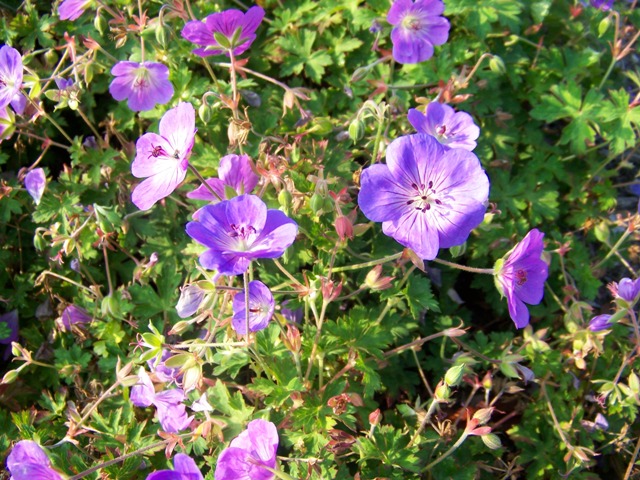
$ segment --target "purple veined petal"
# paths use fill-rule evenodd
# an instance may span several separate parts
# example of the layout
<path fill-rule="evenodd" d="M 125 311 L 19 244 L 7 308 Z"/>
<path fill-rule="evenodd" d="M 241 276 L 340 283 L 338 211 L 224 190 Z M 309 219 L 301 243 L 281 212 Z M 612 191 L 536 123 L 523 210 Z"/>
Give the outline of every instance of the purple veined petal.
<path fill-rule="evenodd" d="M 226 214 L 229 224 L 237 226 L 239 228 L 245 227 L 254 229 L 254 233 L 261 231 L 265 226 L 267 219 L 267 206 L 260 198 L 254 195 L 242 195 L 223 203 L 226 207 Z"/>
<path fill-rule="evenodd" d="M 276 258 L 281 256 L 287 248 L 293 244 L 297 235 L 298 229 L 298 225 L 281 211 L 277 210 L 268 210 L 265 224 L 263 229 L 255 240 L 251 247 L 251 253 L 253 258 Z"/>
<path fill-rule="evenodd" d="M 526 283 L 520 287 L 516 286 L 516 295 L 527 304 L 536 305 L 540 303 L 544 295 L 544 285 L 548 276 L 548 265 L 543 261 L 538 262 L 533 262 L 525 268 L 527 273 Z"/>
<path fill-rule="evenodd" d="M 37 168 L 32 170 L 25 176 L 24 181 L 25 188 L 30 195 L 33 199 L 35 204 L 38 205 L 39 204 L 45 189 L 46 183 L 46 176 L 42 168 Z"/>
<path fill-rule="evenodd" d="M 178 472 L 171 470 L 162 470 L 154 472 L 147 476 L 146 480 L 184 480 L 184 477 Z"/>
<path fill-rule="evenodd" d="M 205 180 L 207 184 L 217 193 L 220 198 L 215 197 L 205 185 L 201 185 L 191 192 L 187 193 L 187 197 L 192 199 L 201 200 L 205 200 L 211 202 L 216 203 L 220 201 L 220 199 L 225 199 L 225 186 L 222 180 L 218 178 L 211 178 Z"/>
<path fill-rule="evenodd" d="M 421 258 L 427 260 L 431 260 L 436 257 L 440 246 L 438 231 L 429 224 L 421 213 L 412 211 L 395 221 L 382 222 L 383 233 L 392 237 L 402 245 L 413 250 Z"/>
<path fill-rule="evenodd" d="M 442 200 L 445 204 L 447 200 L 454 203 L 460 198 L 472 199 L 481 204 L 487 200 L 489 192 L 489 181 L 477 157 L 471 152 L 461 149 L 453 149 L 445 152 L 432 163 L 432 169 L 427 175 L 427 179 L 433 182 L 433 188 L 437 193 L 443 195 Z"/>
<path fill-rule="evenodd" d="M 140 63 L 127 61 L 123 61 L 116 64 L 111 71 L 114 78 L 110 85 L 109 90 L 114 99 L 121 101 L 127 99 L 129 108 L 135 111 L 151 110 L 157 104 L 167 103 L 173 95 L 173 86 L 168 79 L 169 71 L 165 65 L 159 63 L 149 62 Z"/>
<path fill-rule="evenodd" d="M 596 332 L 609 329 L 614 325 L 610 320 L 612 315 L 605 314 L 601 314 L 592 318 L 590 322 L 588 327 L 592 332 Z"/>
<path fill-rule="evenodd" d="M 276 460 L 276 453 L 279 443 L 279 439 L 276 427 L 272 422 L 260 419 L 256 419 L 247 424 L 247 428 L 230 443 L 230 447 L 241 448 L 251 452 L 255 456 L 264 464 L 271 468 L 275 468 Z"/>
<path fill-rule="evenodd" d="M 92 322 L 93 318 L 87 311 L 82 308 L 78 307 L 74 305 L 68 305 L 63 312 L 61 317 L 61 321 L 62 329 L 66 331 L 70 331 L 73 325 L 84 324 Z"/>
<path fill-rule="evenodd" d="M 370 220 L 377 222 L 383 222 L 391 219 L 400 217 L 407 209 L 407 202 L 409 198 L 406 193 L 406 188 L 401 187 L 393 177 L 387 165 L 377 164 L 369 167 L 363 171 L 360 179 L 361 187 L 358 197 L 358 204 L 365 216 Z"/>
<path fill-rule="evenodd" d="M 275 308 L 275 304 L 273 296 L 269 288 L 262 282 L 256 280 L 249 283 L 249 330 L 252 332 L 260 331 L 267 327 L 273 315 Z M 246 313 L 245 292 L 243 290 L 235 295 L 233 301 L 233 314 L 232 327 L 239 335 L 246 335 Z"/>
<path fill-rule="evenodd" d="M 246 194 L 251 193 L 257 184 L 260 178 L 253 170 L 251 161 L 247 155 L 232 155 L 224 156 L 220 161 L 220 165 L 218 171 L 218 176 L 225 184 L 235 189 L 238 194 Z"/>
<path fill-rule="evenodd" d="M 507 300 L 509 313 L 517 328 L 523 328 L 529 324 L 530 315 L 528 310 L 524 302 L 518 298 L 513 290 L 507 290 L 506 296 Z"/>
<path fill-rule="evenodd" d="M 23 77 L 23 69 L 22 58 L 19 52 L 15 49 L 7 45 L 3 45 L 0 49 L 0 108 L 5 107 L 11 103 L 19 92 L 22 85 Z"/>
<path fill-rule="evenodd" d="M 141 136 L 136 143 L 136 157 L 131 165 L 131 170 L 133 175 L 138 178 L 143 178 L 162 173 L 176 168 L 176 165 L 180 165 L 180 160 L 173 157 L 173 148 L 167 139 L 160 135 L 149 132 Z"/>
<path fill-rule="evenodd" d="M 214 476 L 214 480 L 257 480 L 250 476 L 251 466 L 248 461 L 249 453 L 244 449 L 229 447 L 220 454 L 217 460 Z M 264 480 L 269 480 L 274 476 L 271 474 Z"/>
<path fill-rule="evenodd" d="M 153 400 L 153 404 L 160 409 L 163 406 L 167 408 L 173 405 L 177 405 L 182 403 L 185 399 L 185 395 L 183 390 L 179 388 L 174 388 L 156 393 Z"/>
<path fill-rule="evenodd" d="M 450 28 L 450 23 L 445 17 L 431 17 L 425 21 L 424 27 L 424 31 L 422 34 L 422 40 L 429 43 L 434 46 L 439 46 L 444 44 L 447 42 Z"/>
<path fill-rule="evenodd" d="M 220 33 L 231 40 L 237 28 L 242 28 L 242 20 L 244 16 L 244 13 L 236 9 L 231 9 L 221 12 L 212 14 L 205 18 L 204 22 L 210 31 Z"/>
<path fill-rule="evenodd" d="M 203 477 L 194 460 L 185 454 L 179 453 L 174 457 L 174 467 L 175 471 L 181 473 L 183 480 L 203 480 Z"/>
<path fill-rule="evenodd" d="M 179 300 L 176 306 L 176 310 L 180 318 L 188 318 L 197 312 L 205 295 L 205 291 L 200 288 L 197 284 L 190 284 L 183 287 L 180 294 Z"/>
<path fill-rule="evenodd" d="M 419 186 L 429 177 L 434 169 L 434 164 L 442 157 L 445 153 L 445 148 L 430 135 L 420 134 L 402 136 L 395 140 L 388 146 L 386 154 L 386 162 L 393 178 L 399 182 L 403 187 L 408 188 L 415 184 Z"/>
<path fill-rule="evenodd" d="M 23 464 L 39 464 L 45 466 L 50 466 L 50 461 L 47 455 L 40 445 L 33 441 L 29 440 L 22 440 L 15 445 L 7 458 L 7 467 L 12 473 L 19 466 Z"/>
<path fill-rule="evenodd" d="M 395 0 L 387 14 L 387 21 L 392 25 L 398 25 L 402 20 L 406 14 L 413 6 L 413 0 Z"/>
<path fill-rule="evenodd" d="M 191 42 L 198 45 L 217 45 L 212 31 L 208 29 L 204 22 L 198 20 L 194 20 L 186 23 L 181 33 L 182 37 Z"/>
<path fill-rule="evenodd" d="M 241 22 L 242 24 L 243 37 L 251 35 L 255 32 L 262 21 L 264 17 L 265 13 L 264 9 L 259 6 L 252 6 L 244 15 L 244 17 Z"/>
<path fill-rule="evenodd" d="M 400 63 L 407 64 L 414 64 L 427 60 L 433 56 L 434 50 L 433 45 L 429 42 L 422 41 L 416 42 L 416 36 L 409 31 L 399 27 L 392 29 L 391 37 L 393 45 L 392 53 L 394 60 Z"/>
<path fill-rule="evenodd" d="M 69 20 L 73 21 L 80 17 L 84 13 L 85 9 L 89 6 L 91 0 L 63 0 L 60 4 L 58 8 L 58 13 L 61 20 Z"/>
<path fill-rule="evenodd" d="M 210 56 L 215 55 L 225 54 L 227 52 L 223 49 L 219 48 L 213 48 L 212 46 L 208 46 L 203 48 L 199 48 L 192 50 L 192 53 L 201 57 L 206 57 Z"/>
<path fill-rule="evenodd" d="M 26 463 L 15 466 L 13 469 L 10 469 L 11 473 L 11 480 L 63 480 L 63 477 L 51 467 L 35 463 Z"/>
<path fill-rule="evenodd" d="M 27 97 L 20 91 L 18 91 L 11 100 L 10 104 L 16 114 L 21 115 L 23 114 L 26 107 L 27 101 Z"/>
<path fill-rule="evenodd" d="M 229 252 L 230 253 L 213 250 L 208 250 L 199 256 L 199 263 L 207 270 L 216 270 L 222 275 L 241 275 L 246 271 L 250 263 L 250 259 L 237 253 Z"/>
<path fill-rule="evenodd" d="M 162 403 L 157 405 L 157 409 L 156 414 L 162 428 L 165 432 L 172 433 L 177 433 L 187 428 L 193 419 L 193 417 L 188 417 L 186 413 L 186 408 L 184 404 L 166 404 Z"/>
<path fill-rule="evenodd" d="M 130 400 L 135 406 L 142 407 L 147 407 L 153 404 L 156 396 L 154 386 L 145 370 L 141 367 L 138 372 L 138 383 L 137 383 L 131 387 Z"/>
<path fill-rule="evenodd" d="M 164 114 L 160 121 L 159 128 L 159 132 L 161 136 L 167 139 L 174 149 L 169 153 L 175 157 L 184 158 L 188 157 L 194 144 L 195 134 L 195 111 L 191 103 L 185 102 L 180 102 L 177 107 L 171 109 Z"/>
<path fill-rule="evenodd" d="M 166 168 L 161 174 L 157 174 L 148 178 L 136 186 L 132 193 L 132 202 L 141 210 L 148 210 L 160 200 L 171 194 L 179 185 L 184 180 L 186 173 L 177 161 L 172 162 L 166 162 L 170 168 Z"/>
<path fill-rule="evenodd" d="M 640 293 L 640 279 L 632 280 L 628 278 L 623 278 L 618 282 L 617 289 L 617 297 L 622 299 L 628 302 L 633 302 L 637 298 Z"/>
<path fill-rule="evenodd" d="M 228 227 L 223 224 L 219 224 L 221 228 L 207 228 L 211 223 L 211 218 L 206 226 L 202 221 L 203 217 L 207 212 L 204 208 L 200 210 L 197 222 L 189 222 L 186 226 L 186 233 L 192 238 L 203 245 L 212 249 L 223 251 L 234 251 L 237 247 L 237 240 L 231 237 L 228 232 Z"/>

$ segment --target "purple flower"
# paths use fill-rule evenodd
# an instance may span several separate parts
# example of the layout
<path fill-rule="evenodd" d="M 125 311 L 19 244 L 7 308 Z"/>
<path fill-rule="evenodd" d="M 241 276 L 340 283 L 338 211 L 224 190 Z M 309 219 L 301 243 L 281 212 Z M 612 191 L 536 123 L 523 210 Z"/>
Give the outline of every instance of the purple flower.
<path fill-rule="evenodd" d="M 180 371 L 180 367 L 171 368 L 166 366 L 165 361 L 173 356 L 169 350 L 163 349 L 160 361 L 157 361 L 155 357 L 147 362 L 149 368 L 153 370 L 153 372 L 159 381 L 169 383 L 174 383 L 179 384 L 183 376 Z"/>
<path fill-rule="evenodd" d="M 372 165 L 362 172 L 358 203 L 365 216 L 373 221 L 382 222 L 383 232 L 404 246 L 413 249 L 421 259 L 433 260 L 437 255 L 439 248 L 447 248 L 464 243 L 471 231 L 483 221 L 489 190 L 489 181 L 478 159 L 473 153 L 460 149 L 447 149 L 430 136 L 423 133 L 399 137 L 389 145 L 386 156 L 387 164 Z"/>
<path fill-rule="evenodd" d="M 517 328 L 522 328 L 529 324 L 529 313 L 525 303 L 533 305 L 539 304 L 543 297 L 544 291 L 544 284 L 548 276 L 548 264 L 541 259 L 544 246 L 543 241 L 544 234 L 533 228 L 508 254 L 507 258 L 498 260 L 494 268 L 497 289 L 507 298 L 509 313 Z"/>
<path fill-rule="evenodd" d="M 188 168 L 188 158 L 194 145 L 195 133 L 195 111 L 191 103 L 181 102 L 178 106 L 166 112 L 160 121 L 159 128 L 159 134 L 151 133 L 146 133 L 136 142 L 136 157 L 131 166 L 132 174 L 138 178 L 148 178 L 136 186 L 132 194 L 132 202 L 143 211 L 150 208 L 159 200 L 171 194 L 184 179 Z"/>
<path fill-rule="evenodd" d="M 425 114 L 415 109 L 410 109 L 408 113 L 408 119 L 417 132 L 429 134 L 434 137 L 442 144 L 451 148 L 460 148 L 471 151 L 475 148 L 477 144 L 475 140 L 478 138 L 480 131 L 479 127 L 475 124 L 472 117 L 467 113 L 462 111 L 456 112 L 452 107 L 436 102 L 431 102 L 427 107 Z"/>
<path fill-rule="evenodd" d="M 185 318 L 189 317 L 197 312 L 204 297 L 206 292 L 199 287 L 196 283 L 187 285 L 182 288 L 178 302 L 176 306 L 176 310 L 180 318 Z"/>
<path fill-rule="evenodd" d="M 285 301 L 281 303 L 281 307 L 280 313 L 285 320 L 290 323 L 300 323 L 304 317 L 304 313 L 302 308 L 290 309 L 285 307 L 289 302 L 289 300 L 285 300 Z"/>
<path fill-rule="evenodd" d="M 590 0 L 590 4 L 591 6 L 600 10 L 605 11 L 610 10 L 613 6 L 614 0 Z"/>
<path fill-rule="evenodd" d="M 434 47 L 446 43 L 450 26 L 449 21 L 440 15 L 444 12 L 445 6 L 441 0 L 395 0 L 387 15 L 387 21 L 394 26 L 391 35 L 393 46 L 393 58 L 400 63 L 410 64 L 422 62 L 432 57 L 434 51 Z"/>
<path fill-rule="evenodd" d="M 179 453 L 174 456 L 174 470 L 163 470 L 151 473 L 146 480 L 204 480 L 203 477 L 194 460 L 185 454 Z"/>
<path fill-rule="evenodd" d="M 61 326 L 63 331 L 70 331 L 73 325 L 89 323 L 93 320 L 93 317 L 85 310 L 81 308 L 74 305 L 68 305 L 63 312 L 60 321 Z"/>
<path fill-rule="evenodd" d="M 157 417 L 164 431 L 170 433 L 176 433 L 187 428 L 190 424 L 193 418 L 186 415 L 186 408 L 183 402 L 185 398 L 183 389 L 171 389 L 157 393 L 154 399 L 154 404 L 157 409 Z"/>
<path fill-rule="evenodd" d="M 640 293 L 640 278 L 633 280 L 627 278 L 623 278 L 618 282 L 617 287 L 617 291 L 616 296 L 621 299 L 629 303 L 633 303 L 637 298 Z"/>
<path fill-rule="evenodd" d="M 144 369 L 140 368 L 138 372 L 138 383 L 132 386 L 130 394 L 130 400 L 135 406 L 142 407 L 147 407 L 153 404 L 155 400 L 155 389 L 150 378 Z"/>
<path fill-rule="evenodd" d="M 26 98 L 24 98 L 20 91 L 23 79 L 23 69 L 22 58 L 19 52 L 15 49 L 7 45 L 3 45 L 0 49 L 0 108 L 5 107 L 10 104 L 18 114 L 22 113 L 26 104 Z"/>
<path fill-rule="evenodd" d="M 593 332 L 597 332 L 609 329 L 615 324 L 610 321 L 613 315 L 602 314 L 592 318 L 589 324 L 588 328 Z"/>
<path fill-rule="evenodd" d="M 253 6 L 245 13 L 235 9 L 231 9 L 209 15 L 202 21 L 197 20 L 188 22 L 182 30 L 182 36 L 189 41 L 204 48 L 193 49 L 193 53 L 202 57 L 213 55 L 226 54 L 228 57 L 231 50 L 234 56 L 240 55 L 246 51 L 256 38 L 255 32 L 264 17 L 264 10 L 258 6 Z"/>
<path fill-rule="evenodd" d="M 35 442 L 28 440 L 22 440 L 15 445 L 7 458 L 7 469 L 11 474 L 11 480 L 63 480 L 62 476 L 50 466 L 51 463 L 47 455 L 41 447 Z"/>
<path fill-rule="evenodd" d="M 18 342 L 18 329 L 19 319 L 17 309 L 6 314 L 0 315 L 0 322 L 5 323 L 10 332 L 7 338 L 0 338 L 0 346 L 4 346 L 0 350 L 4 350 L 1 359 L 7 360 L 11 355 L 11 342 Z"/>
<path fill-rule="evenodd" d="M 252 258 L 276 258 L 282 256 L 285 250 L 294 242 L 298 228 L 296 223 L 279 210 L 269 209 L 259 197 L 252 195 L 243 195 L 217 204 L 204 206 L 197 222 L 189 222 L 186 227 L 187 234 L 208 248 L 199 258 L 200 263 L 205 269 L 216 270 L 222 275 L 239 275 L 246 271 Z"/>
<path fill-rule="evenodd" d="M 275 475 L 265 468 L 275 469 L 276 463 L 276 453 L 279 442 L 277 430 L 274 424 L 265 420 L 257 419 L 248 423 L 247 429 L 232 441 L 229 447 L 222 451 L 218 459 L 214 476 L 215 480 L 272 480 Z"/>
<path fill-rule="evenodd" d="M 275 306 L 273 295 L 267 286 L 263 283 L 259 281 L 251 281 L 249 284 L 249 329 L 252 333 L 266 328 L 274 312 Z M 245 293 L 243 289 L 234 296 L 232 308 L 233 312 L 232 326 L 235 331 L 242 335 L 246 335 L 246 314 Z"/>
<path fill-rule="evenodd" d="M 31 196 L 36 204 L 39 204 L 45 188 L 46 184 L 46 176 L 44 170 L 41 168 L 37 168 L 27 173 L 24 179 L 24 184 L 27 191 Z"/>
<path fill-rule="evenodd" d="M 228 192 L 226 187 L 229 187 L 239 195 L 251 193 L 257 184 L 260 177 L 254 173 L 252 163 L 250 159 L 247 155 L 238 155 L 232 154 L 223 157 L 220 161 L 218 172 L 218 178 L 210 178 L 205 181 L 218 195 L 219 199 L 213 195 L 203 184 L 193 191 L 188 193 L 187 197 L 192 199 L 205 200 L 216 203 L 223 199 L 228 198 Z"/>
<path fill-rule="evenodd" d="M 91 2 L 91 0 L 63 0 L 60 4 L 58 8 L 58 12 L 61 20 L 75 20 L 81 16 L 84 11 L 89 5 Z"/>
<path fill-rule="evenodd" d="M 166 104 L 172 98 L 174 91 L 172 84 L 168 79 L 169 69 L 161 63 L 147 62 L 140 63 L 129 61 L 120 61 L 112 68 L 111 73 L 115 77 L 110 85 L 109 90 L 115 100 L 120 101 L 127 99 L 129 108 L 134 111 L 152 110 L 156 104 Z"/>

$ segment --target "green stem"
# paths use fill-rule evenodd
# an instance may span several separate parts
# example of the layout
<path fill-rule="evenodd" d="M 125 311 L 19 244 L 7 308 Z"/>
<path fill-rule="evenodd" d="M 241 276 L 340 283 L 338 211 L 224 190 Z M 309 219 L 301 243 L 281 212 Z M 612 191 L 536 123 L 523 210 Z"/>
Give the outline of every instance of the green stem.
<path fill-rule="evenodd" d="M 384 118 L 380 118 L 378 123 L 378 127 L 376 132 L 376 136 L 374 142 L 374 147 L 372 155 L 372 163 L 377 163 L 378 160 L 379 148 L 382 137 L 383 128 L 385 123 Z"/>
<path fill-rule="evenodd" d="M 417 440 L 420 435 L 426 426 L 434 412 L 437 406 L 436 400 L 432 400 L 428 410 L 427 411 L 424 418 L 421 423 L 419 427 L 414 434 L 411 439 L 407 447 L 408 448 L 412 446 Z"/>
<path fill-rule="evenodd" d="M 627 228 L 625 231 L 603 259 L 594 266 L 593 269 L 596 269 L 603 265 L 605 261 L 609 259 L 613 255 L 617 252 L 618 249 L 630 234 L 632 232 Z"/>
<path fill-rule="evenodd" d="M 244 293 L 245 307 L 245 335 L 246 345 L 249 346 L 250 344 L 250 338 L 249 319 L 250 315 L 249 292 L 249 284 L 248 267 L 243 274 Z"/>
<path fill-rule="evenodd" d="M 454 451 L 458 449 L 466 439 L 468 437 L 468 433 L 465 431 L 451 448 L 445 452 L 445 453 L 429 464 L 422 470 L 423 472 L 431 470 L 433 467 L 451 455 Z"/>
<path fill-rule="evenodd" d="M 454 268 L 465 271 L 475 273 L 495 275 L 495 272 L 493 268 L 478 268 L 466 266 L 440 259 L 435 258 L 431 261 L 438 263 Z"/>
<path fill-rule="evenodd" d="M 35 103 L 29 96 L 25 94 L 25 96 L 32 106 L 34 106 L 39 113 L 45 118 L 64 136 L 66 140 L 73 144 L 73 140 L 59 124 L 48 114 Z"/>
<path fill-rule="evenodd" d="M 340 267 L 333 268 L 332 272 L 334 273 L 354 270 L 371 267 L 399 259 L 403 254 L 403 252 L 400 252 L 375 260 L 359 264 L 352 265 L 348 266 Z"/>

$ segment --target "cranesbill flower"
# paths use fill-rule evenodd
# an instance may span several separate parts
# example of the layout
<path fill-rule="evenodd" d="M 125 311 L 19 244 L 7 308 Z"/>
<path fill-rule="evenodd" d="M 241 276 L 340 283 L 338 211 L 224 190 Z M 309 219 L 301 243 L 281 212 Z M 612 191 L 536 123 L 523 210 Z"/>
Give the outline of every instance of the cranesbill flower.
<path fill-rule="evenodd" d="M 32 170 L 25 176 L 24 181 L 25 188 L 30 195 L 33 199 L 35 204 L 38 205 L 39 204 L 45 188 L 46 184 L 46 176 L 44 170 L 41 168 L 37 168 Z"/>
<path fill-rule="evenodd" d="M 387 15 L 387 21 L 394 26 L 390 36 L 393 44 L 392 56 L 398 63 L 413 64 L 424 61 L 432 57 L 434 52 L 434 48 L 447 42 L 450 25 L 449 21 L 440 15 L 444 12 L 445 6 L 441 0 L 395 0 Z"/>
<path fill-rule="evenodd" d="M 637 299 L 640 294 L 640 278 L 633 280 L 626 278 L 622 278 L 616 286 L 616 292 L 615 296 L 629 303 L 633 303 Z"/>
<path fill-rule="evenodd" d="M 134 111 L 152 110 L 156 104 L 166 104 L 173 97 L 174 89 L 168 78 L 170 69 L 161 63 L 149 62 L 140 63 L 129 61 L 120 61 L 112 68 L 111 73 L 115 77 L 110 85 L 109 90 L 115 100 L 120 101 L 127 99 L 129 108 Z"/>
<path fill-rule="evenodd" d="M 194 460 L 185 454 L 179 453 L 174 456 L 174 470 L 163 470 L 154 472 L 147 476 L 146 480 L 204 480 L 203 477 Z"/>
<path fill-rule="evenodd" d="M 80 17 L 85 10 L 91 2 L 91 0 L 63 0 L 60 4 L 58 8 L 58 12 L 61 20 L 75 20 Z"/>
<path fill-rule="evenodd" d="M 188 22 L 182 30 L 182 36 L 189 41 L 203 48 L 193 49 L 193 53 L 202 57 L 223 54 L 229 55 L 230 50 L 234 56 L 240 55 L 246 51 L 256 38 L 255 33 L 264 16 L 264 10 L 258 6 L 253 6 L 245 13 L 239 10 L 231 9 L 209 15 L 202 21 L 197 20 Z"/>
<path fill-rule="evenodd" d="M 143 211 L 150 208 L 159 200 L 171 194 L 184 179 L 188 168 L 188 159 L 194 144 L 196 130 L 195 125 L 195 111 L 191 103 L 181 102 L 178 106 L 166 112 L 160 121 L 158 134 L 148 132 L 138 139 L 136 146 L 136 157 L 131 166 L 132 174 L 138 178 L 149 177 L 137 186 L 132 193 L 132 202 Z"/>
<path fill-rule="evenodd" d="M 544 284 L 548 276 L 548 265 L 541 257 L 544 248 L 543 241 L 544 234 L 534 228 L 508 253 L 506 257 L 497 261 L 494 267 L 496 285 L 501 294 L 507 298 L 508 308 L 510 316 L 515 323 L 517 328 L 522 328 L 529 324 L 529 312 L 525 304 L 536 305 L 541 302 L 544 292 Z"/>
<path fill-rule="evenodd" d="M 7 469 L 11 475 L 11 480 L 63 480 L 63 477 L 55 470 L 51 467 L 51 463 L 47 455 L 41 447 L 36 442 L 28 440 L 22 440 L 15 445 L 7 458 Z"/>
<path fill-rule="evenodd" d="M 275 469 L 276 463 L 276 453 L 279 442 L 277 430 L 274 424 L 265 420 L 257 419 L 248 423 L 247 429 L 232 441 L 229 447 L 222 452 L 218 458 L 214 476 L 215 480 L 271 480 L 275 475 L 265 468 Z"/>
<path fill-rule="evenodd" d="M 296 223 L 279 210 L 269 209 L 259 197 L 252 195 L 241 195 L 230 200 L 226 200 L 217 204 L 204 206 L 199 216 L 199 221 L 188 223 L 186 227 L 187 235 L 209 248 L 199 257 L 199 262 L 205 269 L 217 270 L 220 275 L 239 275 L 246 271 L 252 259 L 263 258 L 276 258 L 282 256 L 285 250 L 294 242 L 298 228 Z"/>
<path fill-rule="evenodd" d="M 266 328 L 273 315 L 275 307 L 274 297 L 268 287 L 263 283 L 259 281 L 251 281 L 249 284 L 249 329 L 252 333 Z M 235 331 L 242 335 L 246 334 L 246 312 L 245 293 L 243 289 L 234 296 L 232 308 L 233 312 L 232 326 Z"/>
<path fill-rule="evenodd" d="M 253 170 L 252 162 L 247 155 L 238 155 L 232 154 L 223 157 L 220 161 L 218 172 L 218 178 L 210 178 L 205 181 L 216 193 L 219 197 L 214 196 L 206 186 L 202 185 L 193 191 L 188 193 L 187 197 L 192 199 L 205 200 L 216 203 L 222 199 L 229 199 L 227 187 L 231 188 L 238 195 L 251 193 L 257 184 L 260 177 Z"/>
<path fill-rule="evenodd" d="M 138 382 L 131 387 L 130 400 L 135 406 L 142 407 L 147 407 L 153 404 L 156 396 L 154 387 L 149 376 L 143 368 L 140 368 L 138 372 Z"/>
<path fill-rule="evenodd" d="M 93 317 L 85 310 L 81 308 L 74 305 L 68 305 L 63 312 L 60 321 L 61 326 L 63 331 L 70 331 L 73 325 L 89 323 L 93 320 Z"/>
<path fill-rule="evenodd" d="M 23 112 L 26 100 L 22 95 L 20 91 L 23 79 L 23 69 L 22 58 L 19 52 L 15 49 L 7 45 L 3 45 L 0 49 L 0 108 L 5 107 L 10 104 L 18 114 Z"/>
<path fill-rule="evenodd" d="M 389 145 L 386 156 L 388 163 L 372 165 L 362 172 L 358 203 L 365 216 L 374 222 L 382 222 L 383 232 L 404 246 L 414 250 L 420 258 L 430 260 L 437 256 L 439 248 L 447 248 L 464 243 L 471 231 L 483 221 L 489 190 L 489 181 L 478 159 L 473 153 L 460 149 L 446 149 L 428 134 L 415 134 L 398 138 Z"/>
<path fill-rule="evenodd" d="M 172 357 L 172 353 L 168 349 L 163 349 L 159 362 L 156 357 L 150 359 L 147 363 L 149 367 L 153 372 L 158 380 L 162 382 L 179 384 L 182 380 L 183 375 L 181 372 L 179 366 L 174 368 L 166 366 L 166 360 Z"/>
<path fill-rule="evenodd" d="M 452 107 L 436 102 L 431 102 L 428 106 L 424 114 L 415 109 L 410 109 L 408 113 L 408 119 L 417 132 L 429 134 L 434 137 L 442 144 L 451 148 L 461 148 L 471 151 L 475 148 L 477 144 L 475 140 L 478 138 L 480 131 L 479 127 L 475 124 L 472 117 L 467 113 L 462 111 L 456 112 Z"/>
<path fill-rule="evenodd" d="M 592 318 L 590 322 L 588 327 L 592 332 L 596 332 L 609 329 L 614 325 L 614 322 L 611 322 L 612 315 L 606 314 L 602 314 Z"/>
<path fill-rule="evenodd" d="M 165 432 L 172 433 L 177 433 L 187 428 L 193 419 L 193 416 L 187 416 L 185 404 L 181 403 L 156 403 L 157 411 L 157 417 L 162 428 Z"/>

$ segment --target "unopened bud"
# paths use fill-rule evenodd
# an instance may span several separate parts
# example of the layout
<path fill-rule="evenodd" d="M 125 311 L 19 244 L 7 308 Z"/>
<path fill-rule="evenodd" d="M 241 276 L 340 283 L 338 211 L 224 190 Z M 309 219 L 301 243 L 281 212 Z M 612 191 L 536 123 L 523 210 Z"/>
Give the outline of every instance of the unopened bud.
<path fill-rule="evenodd" d="M 11 370 L 7 371 L 0 382 L 0 384 L 8 384 L 12 383 L 18 378 L 19 374 L 19 370 L 15 369 L 17 370 Z"/>
<path fill-rule="evenodd" d="M 449 402 L 451 395 L 451 390 L 445 383 L 440 383 L 436 388 L 434 394 L 434 401 L 441 403 L 445 403 Z"/>
<path fill-rule="evenodd" d="M 300 332 L 298 328 L 292 325 L 287 324 L 287 330 L 285 335 L 284 342 L 285 346 L 292 352 L 296 354 L 300 352 L 301 346 L 301 339 Z"/>
<path fill-rule="evenodd" d="M 94 20 L 93 24 L 95 29 L 101 34 L 99 35 L 104 35 L 105 30 L 108 26 L 106 19 L 102 16 L 100 11 L 98 11 L 94 19 Z"/>
<path fill-rule="evenodd" d="M 496 435 L 492 433 L 487 433 L 489 434 L 482 435 L 481 438 L 485 445 L 489 448 L 493 450 L 500 448 L 502 446 L 501 443 L 500 438 Z"/>
<path fill-rule="evenodd" d="M 372 426 L 376 426 L 379 425 L 382 415 L 380 409 L 378 408 L 369 414 L 369 421 Z"/>
<path fill-rule="evenodd" d="M 391 283 L 395 277 L 382 277 L 381 275 L 383 267 L 382 265 L 376 265 L 371 271 L 367 273 L 364 284 L 372 290 L 377 291 L 386 289 L 391 287 Z"/>
<path fill-rule="evenodd" d="M 474 414 L 472 418 L 478 420 L 478 425 L 483 425 L 487 423 L 490 419 L 494 409 L 493 407 L 487 407 L 489 408 L 484 408 L 477 410 Z"/>
<path fill-rule="evenodd" d="M 196 283 L 187 285 L 181 289 L 180 297 L 176 306 L 176 310 L 180 318 L 186 318 L 196 313 L 200 306 L 204 297 L 205 293 Z"/>
<path fill-rule="evenodd" d="M 186 392 L 195 389 L 200 382 L 202 378 L 202 365 L 198 363 L 183 371 L 182 389 Z"/>
<path fill-rule="evenodd" d="M 462 378 L 464 371 L 464 364 L 452 367 L 446 372 L 444 379 L 445 384 L 449 386 L 458 386 Z"/>
<path fill-rule="evenodd" d="M 324 205 L 324 201 L 323 197 L 319 194 L 318 193 L 314 193 L 310 199 L 309 204 L 311 209 L 314 214 L 319 215 L 322 213 L 322 209 Z"/>
<path fill-rule="evenodd" d="M 349 136 L 351 140 L 355 143 L 359 140 L 363 138 L 365 133 L 365 123 L 361 120 L 357 118 L 351 122 L 348 129 Z"/>
<path fill-rule="evenodd" d="M 120 306 L 118 299 L 112 294 L 107 296 L 103 298 L 101 306 L 102 316 L 110 316 L 117 319 L 121 317 L 121 313 Z"/>
<path fill-rule="evenodd" d="M 323 277 L 322 282 L 321 290 L 322 292 L 323 298 L 326 302 L 330 302 L 335 300 L 340 294 L 342 289 L 342 281 L 336 284 L 334 281 L 325 279 Z"/>
<path fill-rule="evenodd" d="M 490 70 L 494 73 L 499 74 L 503 74 L 506 72 L 506 68 L 504 63 L 502 59 L 500 57 L 493 55 L 489 62 L 489 64 Z"/>
<path fill-rule="evenodd" d="M 201 121 L 206 124 L 211 120 L 212 114 L 211 109 L 204 101 L 198 109 L 198 114 Z"/>
<path fill-rule="evenodd" d="M 482 385 L 485 390 L 488 391 L 492 389 L 492 376 L 490 371 L 487 371 L 482 380 Z"/>

